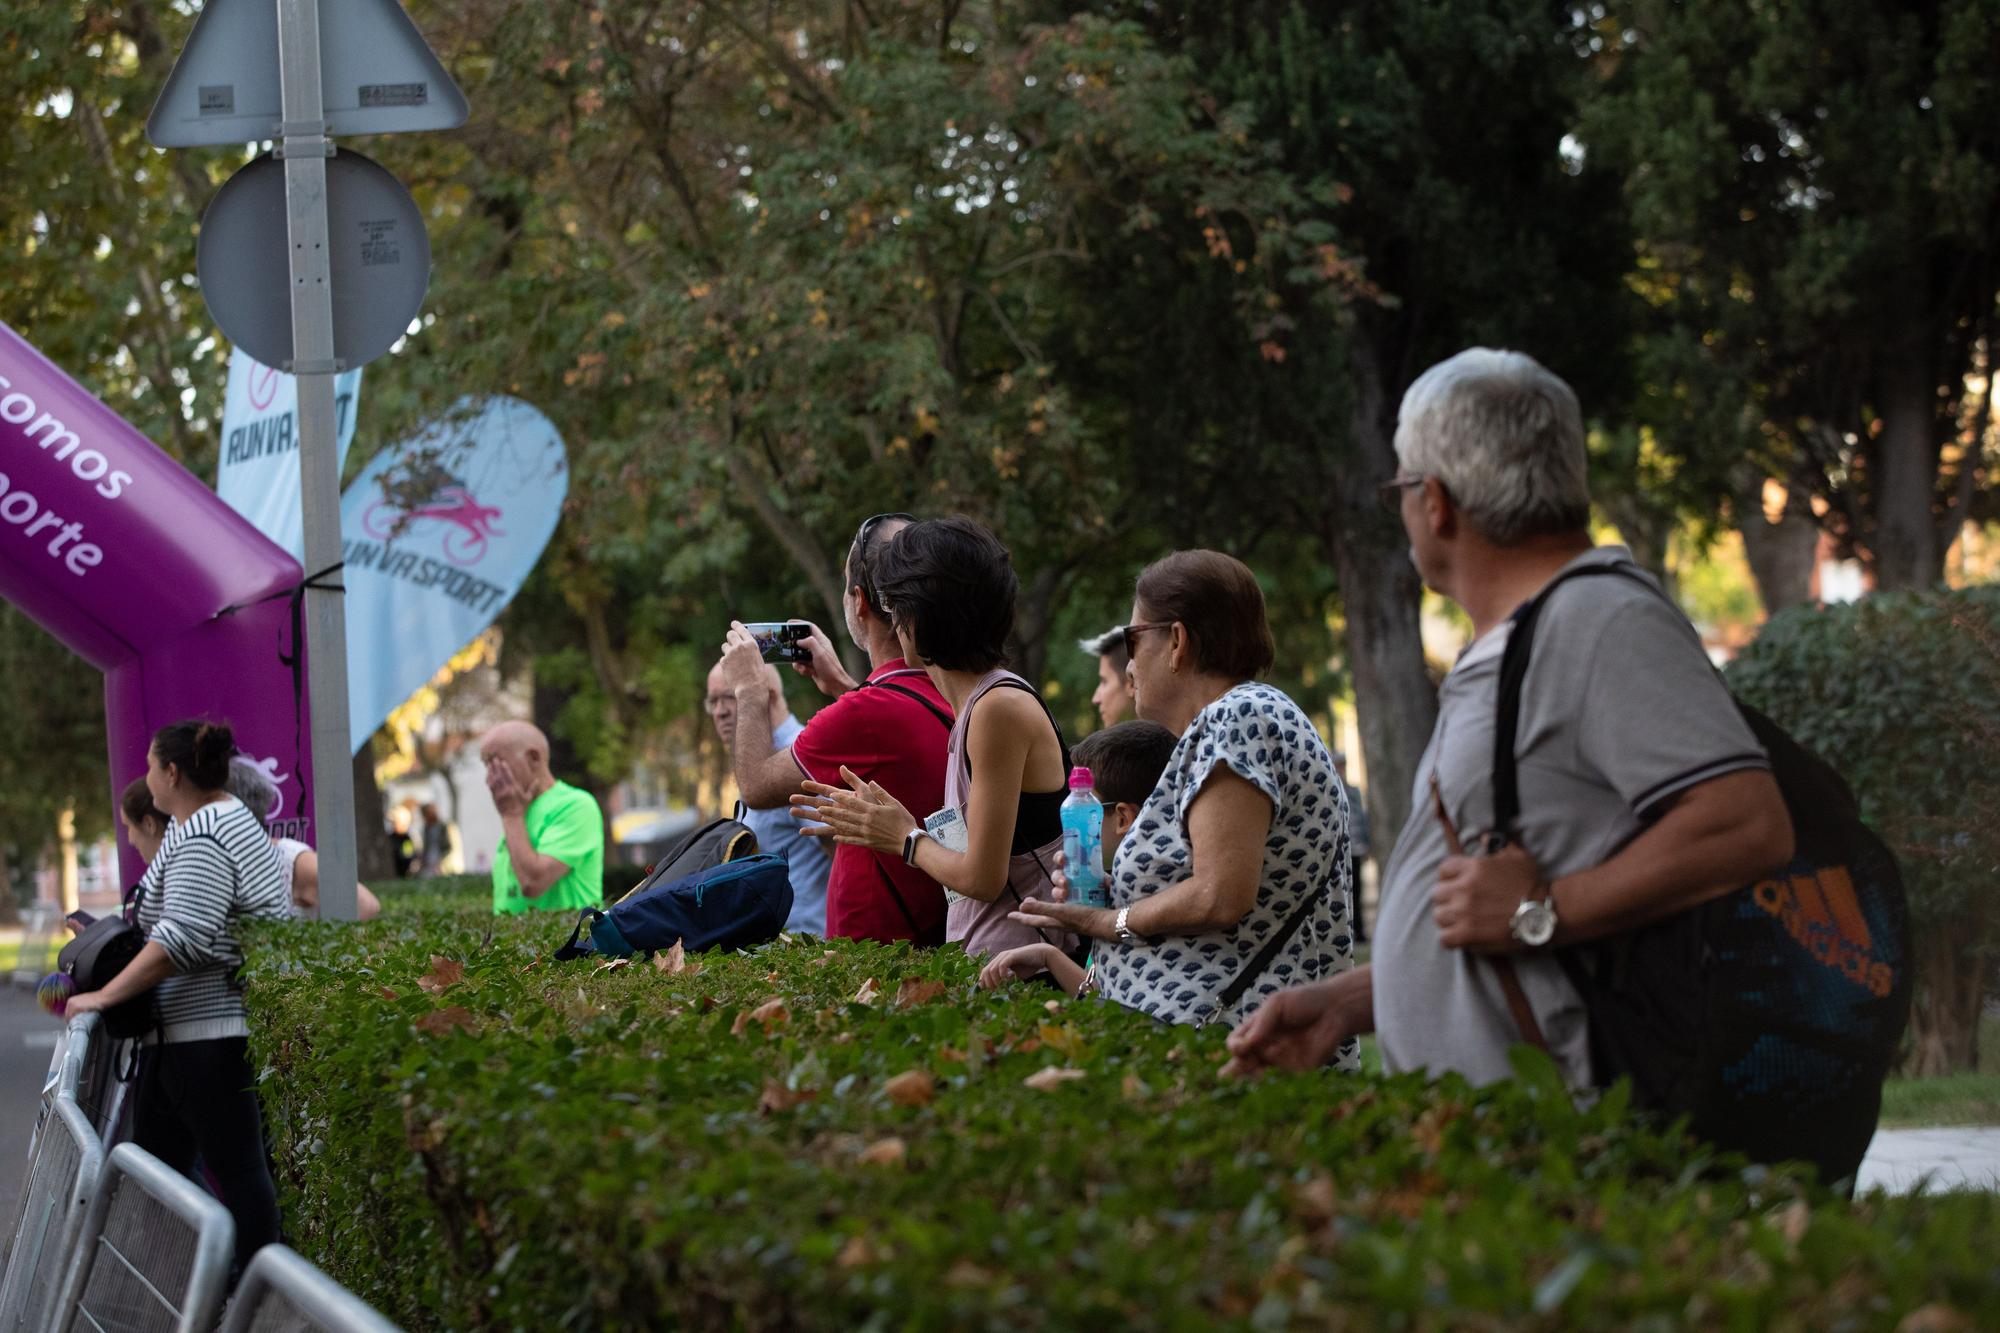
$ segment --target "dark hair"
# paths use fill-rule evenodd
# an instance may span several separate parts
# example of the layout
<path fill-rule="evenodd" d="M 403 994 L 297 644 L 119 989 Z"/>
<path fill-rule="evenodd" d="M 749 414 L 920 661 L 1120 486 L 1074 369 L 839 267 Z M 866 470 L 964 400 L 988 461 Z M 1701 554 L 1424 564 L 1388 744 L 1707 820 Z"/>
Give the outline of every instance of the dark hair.
<path fill-rule="evenodd" d="M 1183 624 L 1190 637 L 1197 669 L 1232 679 L 1250 679 L 1263 674 L 1275 661 L 1275 645 L 1267 618 L 1264 598 L 1253 571 L 1234 557 L 1211 550 L 1177 551 L 1147 567 L 1136 582 L 1136 600 L 1152 619 Z"/>
<path fill-rule="evenodd" d="M 155 805 L 145 778 L 140 777 L 128 784 L 121 794 L 120 805 L 124 817 L 134 825 L 141 825 L 150 820 L 163 831 L 169 823 L 168 817 Z"/>
<path fill-rule="evenodd" d="M 916 522 L 914 516 L 900 511 L 873 515 L 861 523 L 851 544 L 845 572 L 849 587 L 859 589 L 868 605 L 879 615 L 886 617 L 889 611 L 876 586 L 875 567 L 881 551 L 896 532 L 884 532 L 891 524 Z"/>
<path fill-rule="evenodd" d="M 1013 629 L 1018 583 L 1008 551 L 988 529 L 970 518 L 954 516 L 916 523 L 899 531 L 875 558 L 874 579 L 882 604 L 900 624 L 909 625 L 920 657 L 945 669 L 984 672 L 1006 662 L 1006 641 Z"/>
<path fill-rule="evenodd" d="M 1091 769 L 1094 790 L 1107 806 L 1121 802 L 1142 806 L 1157 786 L 1179 738 L 1165 726 L 1145 720 L 1129 720 L 1090 734 L 1073 748 L 1073 763 Z"/>
<path fill-rule="evenodd" d="M 229 778 L 229 761 L 236 752 L 232 731 L 228 723 L 210 723 L 196 718 L 160 727 L 152 741 L 152 751 L 162 765 L 172 764 L 197 789 L 207 791 L 223 790 Z"/>

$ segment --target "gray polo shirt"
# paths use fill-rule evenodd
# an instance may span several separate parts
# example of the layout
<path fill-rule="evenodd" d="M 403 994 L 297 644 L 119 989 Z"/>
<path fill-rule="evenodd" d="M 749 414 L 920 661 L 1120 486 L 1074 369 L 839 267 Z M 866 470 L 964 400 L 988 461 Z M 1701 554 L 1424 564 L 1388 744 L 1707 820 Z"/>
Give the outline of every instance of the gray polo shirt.
<path fill-rule="evenodd" d="M 1726 773 L 1769 765 L 1687 621 L 1659 595 L 1621 576 L 1573 580 L 1554 591 L 1541 614 L 1522 698 L 1517 752 L 1523 844 L 1552 879 L 1595 867 L 1620 851 L 1675 794 Z M 1385 868 L 1372 957 L 1375 1021 L 1385 1070 L 1458 1071 L 1476 1084 L 1508 1077 L 1507 1047 L 1523 1040 L 1488 961 L 1439 944 L 1431 898 L 1447 849 L 1429 791 L 1434 772 L 1453 824 L 1468 844 L 1492 823 L 1491 776 L 1498 673 L 1510 625 L 1503 622 L 1467 648 L 1441 687 L 1438 722 L 1417 773 L 1410 817 Z M 1520 980 L 1553 1053 L 1574 1088 L 1591 1083 L 1584 1006 L 1555 959 L 1520 952 L 1513 955 Z M 1631 562 L 1623 547 L 1599 547 L 1570 564 Z"/>

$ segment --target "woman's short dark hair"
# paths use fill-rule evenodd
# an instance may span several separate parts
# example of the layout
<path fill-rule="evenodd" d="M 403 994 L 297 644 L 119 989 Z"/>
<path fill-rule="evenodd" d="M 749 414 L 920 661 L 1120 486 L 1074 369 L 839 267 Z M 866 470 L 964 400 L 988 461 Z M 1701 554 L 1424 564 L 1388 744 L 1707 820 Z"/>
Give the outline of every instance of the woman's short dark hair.
<path fill-rule="evenodd" d="M 1158 785 L 1179 738 L 1165 726 L 1145 720 L 1128 720 L 1090 734 L 1075 746 L 1072 757 L 1075 764 L 1091 769 L 1094 790 L 1106 805 L 1126 803 L 1142 806 Z"/>
<path fill-rule="evenodd" d="M 1013 629 L 1018 582 L 1007 548 L 984 526 L 963 515 L 915 523 L 898 531 L 876 556 L 873 577 L 882 604 L 900 624 L 910 626 L 919 656 L 947 670 L 985 672 L 1006 662 L 1006 642 Z"/>
<path fill-rule="evenodd" d="M 230 759 L 236 752 L 232 730 L 227 723 L 212 723 L 198 719 L 191 719 L 161 727 L 152 739 L 152 751 L 162 765 L 172 764 L 198 790 L 215 791 L 224 789 L 228 780 Z"/>
<path fill-rule="evenodd" d="M 1199 670 L 1238 680 L 1255 678 L 1271 667 L 1275 659 L 1275 643 L 1268 623 L 1263 593 L 1252 570 L 1234 557 L 1212 550 L 1177 551 L 1147 567 L 1137 579 L 1136 600 L 1152 620 L 1181 623 L 1191 637 L 1194 662 Z"/>
<path fill-rule="evenodd" d="M 144 777 L 139 777 L 128 784 L 121 794 L 120 804 L 123 815 L 132 825 L 142 825 L 150 820 L 159 830 L 164 830 L 169 822 L 168 818 L 154 803 L 150 789 Z"/>

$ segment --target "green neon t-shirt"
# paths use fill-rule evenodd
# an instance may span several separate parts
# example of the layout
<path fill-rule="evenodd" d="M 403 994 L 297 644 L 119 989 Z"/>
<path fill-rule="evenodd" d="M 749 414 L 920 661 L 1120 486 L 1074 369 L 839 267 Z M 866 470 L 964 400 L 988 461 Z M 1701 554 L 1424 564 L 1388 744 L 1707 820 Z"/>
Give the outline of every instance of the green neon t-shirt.
<path fill-rule="evenodd" d="M 530 844 L 537 853 L 559 860 L 569 867 L 569 873 L 537 898 L 523 894 L 504 837 L 496 853 L 492 872 L 495 914 L 515 914 L 533 910 L 575 910 L 602 904 L 604 823 L 597 802 L 589 793 L 559 781 L 529 804 L 524 816 Z"/>

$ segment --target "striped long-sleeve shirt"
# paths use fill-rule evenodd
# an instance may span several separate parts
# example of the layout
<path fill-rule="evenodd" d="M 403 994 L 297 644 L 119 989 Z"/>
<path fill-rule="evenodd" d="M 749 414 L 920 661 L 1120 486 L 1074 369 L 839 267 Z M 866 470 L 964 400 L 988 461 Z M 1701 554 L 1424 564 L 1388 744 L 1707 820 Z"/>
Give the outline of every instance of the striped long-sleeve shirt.
<path fill-rule="evenodd" d="M 160 851 L 143 877 L 138 921 L 150 942 L 161 945 L 174 965 L 176 974 L 162 981 L 156 991 L 164 1043 L 248 1036 L 247 1012 L 235 974 L 244 960 L 236 929 L 242 920 L 288 916 L 289 901 L 273 847 L 256 818 L 235 797 L 224 797 L 171 824 Z"/>

